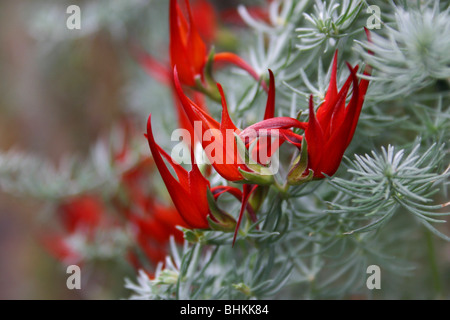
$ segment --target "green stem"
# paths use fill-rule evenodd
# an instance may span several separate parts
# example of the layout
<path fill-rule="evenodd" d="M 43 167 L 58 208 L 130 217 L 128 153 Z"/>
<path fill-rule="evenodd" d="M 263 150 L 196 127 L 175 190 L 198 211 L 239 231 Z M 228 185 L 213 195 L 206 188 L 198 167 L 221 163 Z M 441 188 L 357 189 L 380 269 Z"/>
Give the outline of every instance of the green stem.
<path fill-rule="evenodd" d="M 428 230 L 426 230 L 425 233 L 426 240 L 427 246 L 429 264 L 431 269 L 433 284 L 435 292 L 438 297 L 442 295 L 442 287 L 440 277 L 439 270 L 437 262 L 435 246 L 434 245 L 434 241 L 432 233 Z"/>
<path fill-rule="evenodd" d="M 204 94 L 213 100 L 219 103 L 221 103 L 221 97 L 219 92 L 217 88 L 211 83 L 207 81 L 206 87 L 199 78 L 196 79 L 196 84 L 194 88 L 196 90 Z"/>
<path fill-rule="evenodd" d="M 275 179 L 273 184 L 272 185 L 280 194 L 282 199 L 286 199 L 290 197 L 289 196 L 288 190 L 290 186 L 287 183 L 283 185 L 279 184 Z"/>

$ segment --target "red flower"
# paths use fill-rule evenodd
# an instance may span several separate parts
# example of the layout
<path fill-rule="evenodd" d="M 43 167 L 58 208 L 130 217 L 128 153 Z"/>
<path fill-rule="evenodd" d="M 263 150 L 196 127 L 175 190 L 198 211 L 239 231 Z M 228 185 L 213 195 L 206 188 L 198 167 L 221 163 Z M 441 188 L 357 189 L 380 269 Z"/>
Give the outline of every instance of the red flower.
<path fill-rule="evenodd" d="M 188 0 L 185 0 L 187 15 L 187 19 L 183 14 L 177 0 L 170 0 L 169 18 L 170 24 L 170 54 L 172 67 L 177 65 L 179 69 L 181 81 L 185 84 L 191 86 L 195 86 L 195 79 L 198 75 L 202 75 L 206 61 L 207 53 L 206 46 L 199 34 L 194 23 L 192 14 Z"/>
<path fill-rule="evenodd" d="M 147 260 L 154 266 L 159 262 L 164 260 L 168 253 L 168 243 L 172 235 L 177 243 L 183 242 L 183 234 L 176 226 L 186 227 L 186 224 L 177 211 L 172 205 L 168 206 L 162 204 L 157 201 L 154 196 L 154 192 L 149 177 L 155 169 L 155 163 L 152 157 L 144 157 L 133 164 L 133 166 L 124 172 L 121 177 L 121 184 L 120 195 L 114 199 L 114 203 L 117 210 L 124 214 L 125 219 L 131 224 L 135 240 Z M 132 251 L 129 252 L 130 263 L 139 268 L 143 268 L 139 261 L 139 256 Z"/>
<path fill-rule="evenodd" d="M 188 0 L 184 0 L 187 13 L 187 17 L 185 17 L 178 3 L 178 0 L 170 0 L 169 16 L 170 24 L 170 53 L 172 70 L 176 66 L 178 70 L 181 83 L 193 87 L 197 86 L 196 79 L 199 78 L 203 82 L 205 77 L 204 70 L 208 60 L 207 48 L 200 35 L 197 29 L 193 14 L 190 7 Z M 233 53 L 225 52 L 214 55 L 213 60 L 219 62 L 224 62 L 231 63 L 247 71 L 253 77 L 257 80 L 259 80 L 258 74 L 241 58 Z M 263 81 L 262 86 L 267 90 L 265 83 Z"/>
<path fill-rule="evenodd" d="M 170 29 L 170 53 L 171 67 L 158 61 L 136 44 L 132 44 L 131 49 L 132 53 L 139 62 L 150 75 L 163 84 L 169 86 L 173 89 L 173 83 L 172 70 L 176 65 L 179 75 L 179 79 L 182 84 L 203 92 L 209 92 L 209 94 L 219 99 L 216 88 L 211 88 L 209 84 L 203 83 L 205 76 L 205 68 L 208 61 L 208 56 L 206 50 L 206 45 L 199 34 L 210 34 L 204 38 L 210 38 L 211 34 L 215 33 L 216 26 L 215 19 L 215 15 L 210 15 L 215 9 L 205 0 L 198 0 L 194 2 L 193 10 L 191 11 L 188 0 L 185 0 L 185 8 L 187 12 L 187 18 L 184 14 L 179 5 L 177 0 L 170 0 L 170 15 L 169 19 Z M 214 55 L 211 60 L 218 64 L 231 63 L 246 71 L 255 79 L 259 81 L 259 75 L 241 58 L 234 53 L 222 52 Z M 191 134 L 191 138 L 196 136 L 193 133 L 193 128 L 174 92 L 174 102 L 178 117 L 179 128 L 187 129 Z M 200 107 L 207 112 L 207 109 L 203 101 L 205 97 L 198 91 L 192 92 L 188 91 L 188 95 L 195 101 L 196 105 Z M 203 88 L 195 88 L 198 83 L 195 82 L 197 78 L 201 80 Z M 262 82 L 263 88 L 267 91 L 266 83 Z M 208 78 L 212 78 L 211 73 Z"/>
<path fill-rule="evenodd" d="M 41 235 L 39 239 L 43 246 L 49 254 L 59 261 L 67 265 L 76 264 L 80 264 L 82 261 L 82 256 L 77 252 L 71 246 L 68 242 L 68 240 L 65 236 L 58 234 L 51 234 L 47 234 Z"/>
<path fill-rule="evenodd" d="M 131 214 L 130 219 L 136 228 L 136 237 L 137 241 L 149 260 L 155 265 L 164 260 L 168 253 L 167 247 L 171 236 L 174 236 L 176 243 L 182 243 L 183 239 L 183 233 L 175 227 L 178 226 L 187 227 L 184 221 L 175 208 L 163 206 L 154 202 L 147 211 L 140 215 L 136 214 Z"/>
<path fill-rule="evenodd" d="M 217 84 L 222 100 L 222 118 L 220 123 L 205 112 L 185 95 L 181 87 L 181 84 L 178 78 L 177 68 L 174 71 L 174 79 L 175 87 L 183 107 L 193 127 L 195 127 L 195 122 L 201 123 L 201 131 L 194 133 L 200 136 L 200 140 L 205 151 L 211 149 L 212 144 L 216 147 L 215 151 L 220 156 L 215 155 L 212 160 L 208 151 L 207 154 L 210 158 L 212 165 L 221 176 L 230 181 L 245 181 L 246 172 L 252 172 L 241 158 L 236 141 L 233 135 L 230 135 L 229 131 L 233 132 L 240 137 L 248 148 L 253 140 L 263 135 L 274 137 L 279 139 L 279 145 L 287 141 L 299 147 L 301 146 L 301 136 L 292 132 L 291 127 L 306 129 L 306 124 L 292 118 L 286 117 L 274 117 L 275 109 L 275 88 L 274 77 L 270 69 L 270 84 L 268 97 L 263 121 L 257 123 L 241 131 L 235 126 L 229 115 L 226 101 L 223 90 L 220 84 Z M 270 156 L 275 150 L 275 148 L 271 148 L 271 144 L 268 139 L 267 143 L 258 143 L 254 150 L 258 151 L 261 148 L 268 148 L 267 156 Z M 259 151 L 252 157 L 259 163 L 265 164 L 269 159 L 259 159 Z M 202 139 L 208 131 L 214 136 L 214 140 L 210 139 Z"/>
<path fill-rule="evenodd" d="M 193 128 L 182 107 L 174 89 L 172 73 L 169 68 L 162 64 L 138 46 L 133 46 L 132 49 L 134 55 L 147 73 L 163 84 L 171 88 L 178 120 L 178 127 L 190 131 L 191 137 L 195 137 L 193 130 Z M 188 89 L 196 104 L 206 112 L 208 112 L 206 105 L 204 102 L 204 95 L 196 91 L 193 91 Z"/>
<path fill-rule="evenodd" d="M 248 202 L 250 196 L 257 186 L 245 185 L 243 192 L 236 188 L 228 186 L 219 186 L 211 188 L 208 180 L 204 178 L 194 160 L 189 172 L 180 165 L 174 162 L 172 158 L 161 148 L 157 145 L 154 139 L 151 126 L 151 114 L 148 119 L 147 130 L 147 137 L 153 157 L 173 202 L 188 229 L 212 229 L 226 231 L 235 231 L 234 238 L 235 240 L 237 233 L 245 208 L 248 211 L 253 220 L 256 220 L 254 212 Z M 242 202 L 238 222 L 227 213 L 218 208 L 215 201 L 219 196 L 226 192 L 230 193 Z M 175 172 L 178 180 L 174 178 L 164 162 L 163 156 Z M 191 156 L 193 160 L 193 156 L 191 147 Z"/>
<path fill-rule="evenodd" d="M 205 229 L 209 227 L 207 218 L 210 212 L 207 197 L 207 191 L 209 188 L 209 182 L 201 173 L 197 165 L 193 162 L 192 168 L 189 172 L 180 165 L 174 162 L 172 158 L 161 148 L 157 145 L 154 139 L 151 126 L 151 116 L 150 114 L 147 125 L 147 137 L 151 152 L 157 167 L 166 186 L 170 196 L 174 204 L 185 223 L 189 228 L 198 229 Z M 174 170 L 177 176 L 178 180 L 174 178 L 164 162 L 163 157 L 167 160 Z"/>
<path fill-rule="evenodd" d="M 300 135 L 294 133 L 291 128 L 295 128 L 306 129 L 306 124 L 301 122 L 296 119 L 288 117 L 274 117 L 275 113 L 275 80 L 272 72 L 269 68 L 270 80 L 270 84 L 264 117 L 263 120 L 248 127 L 242 131 L 239 135 L 245 142 L 247 147 L 257 138 L 264 135 L 278 139 L 278 141 L 275 145 L 279 147 L 286 141 L 300 148 L 302 139 Z M 276 150 L 275 146 L 272 148 L 273 144 L 270 139 L 263 141 L 258 141 L 256 146 L 253 150 L 252 157 L 259 163 L 264 165 L 268 163 L 272 155 Z M 266 152 L 261 154 L 260 150 L 261 148 L 265 148 Z"/>
<path fill-rule="evenodd" d="M 329 87 L 325 97 L 325 101 L 319 108 L 315 115 L 312 95 L 310 98 L 309 109 L 310 115 L 307 129 L 305 131 L 305 137 L 307 144 L 308 160 L 307 169 L 304 174 L 308 174 L 308 169 L 313 171 L 314 178 L 324 178 L 324 174 L 331 176 L 337 171 L 345 151 L 352 139 L 356 128 L 369 82 L 368 80 L 363 79 L 358 83 L 357 74 L 358 66 L 352 68 L 348 63 L 347 65 L 350 71 L 350 75 L 342 88 L 338 93 L 336 80 L 337 66 L 337 51 L 336 51 L 333 64 Z M 353 90 L 351 98 L 346 107 L 346 99 L 350 86 L 352 83 Z"/>
<path fill-rule="evenodd" d="M 227 106 L 222 88 L 218 84 L 218 88 L 222 98 L 222 119 L 220 124 L 185 95 L 181 87 L 177 70 L 175 67 L 174 72 L 174 77 L 175 87 L 183 107 L 194 129 L 196 122 L 201 124 L 201 131 L 193 133 L 199 137 L 204 149 L 207 150 L 214 144 L 216 153 L 215 157 L 217 161 L 210 159 L 213 166 L 221 176 L 230 181 L 239 181 L 244 179 L 239 169 L 245 170 L 246 166 L 239 156 L 234 135 L 230 134 L 234 132 L 238 134 L 240 131 L 234 124 L 229 116 Z M 211 140 L 202 139 L 206 134 L 212 134 Z"/>
<path fill-rule="evenodd" d="M 249 202 L 250 197 L 255 190 L 257 189 L 258 185 L 245 184 L 242 191 L 236 188 L 228 186 L 221 186 L 215 187 L 211 190 L 215 200 L 221 195 L 226 192 L 230 193 L 232 195 L 236 198 L 241 201 L 241 207 L 240 211 L 234 232 L 233 241 L 233 245 L 234 245 L 237 235 L 242 219 L 245 209 L 246 209 L 249 214 L 252 221 L 255 222 L 257 221 L 255 212 Z"/>
<path fill-rule="evenodd" d="M 103 215 L 104 209 L 103 205 L 96 196 L 83 195 L 63 202 L 59 207 L 58 211 L 66 231 L 71 234 L 80 231 L 91 233 L 97 228 Z"/>
<path fill-rule="evenodd" d="M 192 9 L 193 19 L 195 22 L 198 30 L 203 39 L 208 43 L 212 43 L 216 38 L 218 25 L 217 20 L 217 16 L 213 5 L 207 0 L 197 0 L 193 2 Z"/>
<path fill-rule="evenodd" d="M 54 232 L 52 231 L 42 234 L 39 238 L 46 250 L 53 256 L 60 261 L 66 264 L 78 264 L 82 262 L 83 258 L 83 254 L 71 244 L 70 238 L 73 236 L 81 236 L 88 241 L 92 241 L 96 230 L 104 225 L 105 215 L 104 207 L 100 200 L 96 197 L 91 195 L 81 195 L 64 201 L 60 204 L 57 210 L 63 228 L 63 232 Z"/>

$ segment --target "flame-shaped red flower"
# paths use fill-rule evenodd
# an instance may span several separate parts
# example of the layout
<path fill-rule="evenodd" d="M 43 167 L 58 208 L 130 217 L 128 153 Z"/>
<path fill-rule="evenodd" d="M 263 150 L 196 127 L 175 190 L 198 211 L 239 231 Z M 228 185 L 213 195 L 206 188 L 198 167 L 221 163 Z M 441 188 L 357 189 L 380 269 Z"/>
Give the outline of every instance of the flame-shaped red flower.
<path fill-rule="evenodd" d="M 354 68 L 347 64 L 350 71 L 350 75 L 342 88 L 338 92 L 336 79 L 337 75 L 337 50 L 333 62 L 330 84 L 323 103 L 315 114 L 312 96 L 310 97 L 309 108 L 310 115 L 307 127 L 305 131 L 305 137 L 307 144 L 308 161 L 306 174 L 312 169 L 314 178 L 324 178 L 324 174 L 331 176 L 336 172 L 341 162 L 344 152 L 352 140 L 358 121 L 369 82 L 368 80 L 363 79 L 358 83 L 357 75 L 358 65 Z M 346 99 L 351 83 L 353 90 L 352 95 L 346 107 Z M 369 74 L 366 70 L 365 74 Z"/>
<path fill-rule="evenodd" d="M 197 165 L 192 161 L 192 168 L 189 172 L 179 164 L 174 162 L 172 158 L 161 148 L 155 142 L 152 131 L 151 122 L 151 114 L 148 119 L 147 128 L 147 137 L 150 149 L 157 167 L 166 186 L 170 196 L 176 208 L 188 227 L 195 229 L 205 229 L 209 227 L 207 218 L 210 212 L 207 197 L 207 191 L 210 186 L 209 182 L 201 173 Z M 173 176 L 164 162 L 163 157 L 166 159 L 175 172 L 178 180 Z"/>
<path fill-rule="evenodd" d="M 177 0 L 170 0 L 169 16 L 170 26 L 170 54 L 172 67 L 177 66 L 179 70 L 181 81 L 185 84 L 191 86 L 195 86 L 195 79 L 198 75 L 202 75 L 206 61 L 207 53 L 206 46 L 196 28 L 188 0 L 185 0 L 187 15 L 187 19 L 183 14 Z"/>
<path fill-rule="evenodd" d="M 219 151 L 222 157 L 215 156 L 214 159 L 210 159 L 212 165 L 221 176 L 230 181 L 240 181 L 245 180 L 244 176 L 246 172 L 251 172 L 242 159 L 234 136 L 229 134 L 232 132 L 239 136 L 245 143 L 247 148 L 252 141 L 262 135 L 278 138 L 281 143 L 288 141 L 300 148 L 302 136 L 292 132 L 291 127 L 306 129 L 306 124 L 292 118 L 286 117 L 274 117 L 275 109 L 275 86 L 273 73 L 269 70 L 270 78 L 270 83 L 266 108 L 264 116 L 264 120 L 248 127 L 242 131 L 235 126 L 229 115 L 226 101 L 223 90 L 220 84 L 217 84 L 221 97 L 222 103 L 222 118 L 220 123 L 205 112 L 184 94 L 178 75 L 177 68 L 174 68 L 174 79 L 175 87 L 183 107 L 194 128 L 196 122 L 201 124 L 200 128 L 202 132 L 194 132 L 201 137 L 199 138 L 205 151 L 211 149 L 211 145 L 215 142 L 215 152 Z M 265 143 L 258 143 L 255 149 L 257 151 L 253 158 L 263 163 L 267 162 L 267 158 L 263 159 L 258 158 L 260 148 L 267 148 L 268 152 L 265 152 L 269 157 L 276 149 L 271 147 L 270 140 Z M 214 137 L 214 139 L 203 139 L 209 131 Z M 206 156 L 210 156 L 209 151 Z M 217 163 L 217 159 L 222 160 Z"/>
<path fill-rule="evenodd" d="M 205 67 L 208 61 L 207 47 L 200 34 L 197 29 L 193 14 L 190 7 L 188 0 L 184 0 L 187 16 L 183 15 L 183 10 L 179 7 L 178 0 L 170 0 L 169 16 L 170 30 L 170 56 L 172 69 L 176 66 L 178 70 L 180 80 L 182 84 L 193 87 L 197 85 L 198 77 L 203 83 L 205 76 Z M 227 52 L 224 52 L 213 55 L 212 59 L 216 62 L 220 62 L 231 63 L 248 72 L 254 79 L 259 80 L 259 76 L 244 60 L 234 53 Z M 262 81 L 262 85 L 267 92 L 267 85 Z"/>

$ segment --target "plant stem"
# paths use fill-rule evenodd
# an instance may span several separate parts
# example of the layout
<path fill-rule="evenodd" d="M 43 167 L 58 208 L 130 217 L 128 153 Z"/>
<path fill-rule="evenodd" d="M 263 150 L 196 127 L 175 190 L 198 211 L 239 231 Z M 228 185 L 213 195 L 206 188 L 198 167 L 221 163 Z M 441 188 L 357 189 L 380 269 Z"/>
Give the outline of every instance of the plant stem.
<path fill-rule="evenodd" d="M 194 89 L 204 94 L 213 100 L 219 103 L 221 103 L 221 97 L 218 90 L 212 83 L 213 82 L 207 82 L 206 86 L 201 82 L 200 78 L 196 78 L 196 85 Z"/>
<path fill-rule="evenodd" d="M 287 183 L 283 185 L 279 184 L 275 179 L 274 182 L 272 185 L 279 193 L 282 199 L 287 199 L 289 196 L 288 192 L 289 186 Z"/>
<path fill-rule="evenodd" d="M 437 296 L 440 297 L 442 294 L 442 288 L 439 271 L 436 257 L 436 253 L 433 236 L 431 232 L 429 230 L 425 230 L 425 234 L 427 245 L 427 249 L 429 264 L 431 269 L 433 285 Z"/>

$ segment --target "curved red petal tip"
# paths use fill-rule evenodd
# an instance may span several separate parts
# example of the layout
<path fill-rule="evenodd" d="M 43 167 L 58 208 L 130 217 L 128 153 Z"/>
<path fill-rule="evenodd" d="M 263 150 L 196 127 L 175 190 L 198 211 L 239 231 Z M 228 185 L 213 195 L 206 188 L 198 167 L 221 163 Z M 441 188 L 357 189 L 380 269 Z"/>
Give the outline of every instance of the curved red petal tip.
<path fill-rule="evenodd" d="M 272 71 L 273 70 L 268 69 L 269 73 L 269 77 L 270 79 L 268 95 L 265 113 L 264 116 L 264 120 L 271 118 L 273 118 L 275 114 L 275 92 L 276 94 L 275 87 L 275 82 L 274 75 Z"/>
<path fill-rule="evenodd" d="M 254 190 L 256 190 L 257 185 L 254 185 L 244 184 L 243 189 L 241 205 L 241 207 L 238 219 L 234 233 L 233 237 L 232 246 L 233 248 L 235 243 L 240 225 L 241 224 L 243 215 L 248 203 L 250 197 Z"/>
<path fill-rule="evenodd" d="M 221 97 L 221 101 L 222 107 L 223 112 L 225 112 L 227 117 L 228 117 L 228 109 L 226 100 L 225 95 L 223 89 L 223 88 L 220 83 L 218 83 L 216 84 L 219 91 Z"/>
<path fill-rule="evenodd" d="M 356 74 L 359 68 L 359 65 L 357 65 L 354 67 L 352 67 L 350 63 L 346 62 L 346 64 L 350 72 L 352 79 L 353 82 L 355 82 L 355 78 L 357 83 L 357 76 Z"/>
<path fill-rule="evenodd" d="M 311 119 L 311 115 L 314 116 L 314 105 L 313 96 L 311 93 L 309 100 L 309 107 L 310 117 Z"/>
<path fill-rule="evenodd" d="M 221 195 L 227 192 L 234 196 L 236 199 L 241 200 L 242 198 L 242 194 L 241 190 L 235 187 L 227 186 L 216 186 L 212 188 L 211 187 L 211 191 L 215 199 L 216 199 Z"/>
<path fill-rule="evenodd" d="M 345 62 L 347 66 L 351 73 L 352 73 L 353 69 L 353 68 L 350 63 L 346 61 L 347 62 Z"/>
<path fill-rule="evenodd" d="M 174 65 L 173 70 L 173 75 L 174 81 L 175 83 L 179 83 L 179 78 L 178 74 L 177 65 Z"/>
<path fill-rule="evenodd" d="M 223 129 L 229 129 L 238 130 L 238 129 L 234 124 L 230 117 L 228 110 L 228 108 L 224 92 L 222 87 L 220 83 L 216 83 L 217 87 L 219 91 L 221 97 L 222 111 L 222 118 L 220 124 L 220 128 Z"/>
<path fill-rule="evenodd" d="M 333 59 L 332 74 L 333 74 L 332 77 L 331 77 L 332 79 L 334 74 L 334 79 L 336 79 L 337 68 L 338 54 L 338 49 L 336 49 Z"/>
<path fill-rule="evenodd" d="M 180 79 L 179 78 L 177 66 L 175 65 L 173 69 L 173 80 L 175 88 L 175 89 L 177 93 L 181 100 L 182 98 L 183 100 L 184 93 L 181 87 Z"/>
<path fill-rule="evenodd" d="M 338 49 L 336 49 L 333 57 L 333 61 L 337 61 L 338 55 Z"/>
<path fill-rule="evenodd" d="M 222 102 L 223 103 L 225 99 L 224 95 L 223 88 L 220 83 L 216 83 L 216 85 L 218 89 L 221 96 Z"/>
<path fill-rule="evenodd" d="M 350 63 L 346 61 L 347 62 L 345 62 L 349 70 L 352 77 L 355 76 L 356 78 L 356 74 L 359 68 L 359 65 L 355 65 L 355 67 L 352 67 Z"/>

